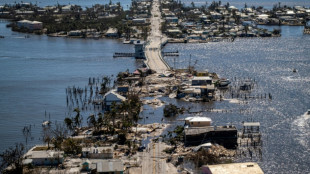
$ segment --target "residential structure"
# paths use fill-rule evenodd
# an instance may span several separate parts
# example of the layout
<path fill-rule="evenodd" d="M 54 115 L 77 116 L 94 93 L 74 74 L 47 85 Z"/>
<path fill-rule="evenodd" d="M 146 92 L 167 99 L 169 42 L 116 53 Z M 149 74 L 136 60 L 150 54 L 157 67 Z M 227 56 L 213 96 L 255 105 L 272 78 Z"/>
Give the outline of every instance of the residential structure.
<path fill-rule="evenodd" d="M 192 86 L 196 86 L 211 85 L 212 83 L 212 78 L 207 76 L 208 77 L 197 77 L 195 76 L 192 80 Z"/>
<path fill-rule="evenodd" d="M 212 121 L 211 118 L 207 117 L 187 117 L 185 120 L 185 124 L 189 126 L 190 127 L 200 127 L 211 126 Z"/>
<path fill-rule="evenodd" d="M 104 97 L 103 102 L 105 110 L 109 111 L 110 110 L 113 103 L 115 102 L 116 105 L 121 104 L 121 102 L 126 100 L 127 99 L 123 96 L 117 93 L 116 94 L 116 90 L 112 90 L 108 92 L 104 95 Z"/>
<path fill-rule="evenodd" d="M 105 35 L 107 37 L 118 37 L 118 30 L 115 28 L 109 28 Z"/>
<path fill-rule="evenodd" d="M 17 24 L 17 25 L 19 28 L 23 28 L 23 27 L 28 29 L 31 30 L 41 30 L 43 26 L 43 23 L 38 21 L 20 20 L 22 21 L 18 21 Z"/>
<path fill-rule="evenodd" d="M 84 158 L 101 159 L 113 159 L 113 148 L 109 147 L 86 147 L 82 148 L 82 155 Z"/>
<path fill-rule="evenodd" d="M 120 160 L 114 159 L 116 160 L 103 160 L 96 163 L 96 170 L 98 174 L 123 174 L 124 170 L 124 166 L 122 161 Z"/>
<path fill-rule="evenodd" d="M 40 150 L 40 146 L 35 146 L 29 150 L 24 156 L 24 160 L 23 163 L 26 164 L 32 164 L 36 166 L 49 166 L 58 165 L 62 163 L 63 163 L 64 157 L 64 151 L 46 150 Z"/>

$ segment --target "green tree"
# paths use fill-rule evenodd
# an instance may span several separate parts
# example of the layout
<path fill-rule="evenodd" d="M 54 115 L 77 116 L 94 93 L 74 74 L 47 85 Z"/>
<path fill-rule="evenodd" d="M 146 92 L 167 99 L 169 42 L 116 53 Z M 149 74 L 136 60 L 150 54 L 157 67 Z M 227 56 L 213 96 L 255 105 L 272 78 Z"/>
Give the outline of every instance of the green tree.
<path fill-rule="evenodd" d="M 63 149 L 66 154 L 71 154 L 76 155 L 80 153 L 81 153 L 82 148 L 81 147 L 74 139 L 70 138 L 66 139 L 63 143 Z"/>
<path fill-rule="evenodd" d="M 62 143 L 68 135 L 68 130 L 65 126 L 64 124 L 59 123 L 55 123 L 55 129 L 54 127 L 51 131 L 53 137 L 52 140 L 53 145 L 54 143 L 54 148 L 60 150 L 62 149 Z"/>

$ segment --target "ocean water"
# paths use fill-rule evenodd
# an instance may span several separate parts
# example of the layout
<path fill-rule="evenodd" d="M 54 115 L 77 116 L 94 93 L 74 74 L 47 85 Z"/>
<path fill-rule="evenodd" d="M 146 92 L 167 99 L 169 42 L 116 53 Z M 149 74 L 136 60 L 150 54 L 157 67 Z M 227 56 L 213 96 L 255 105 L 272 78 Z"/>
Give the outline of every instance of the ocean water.
<path fill-rule="evenodd" d="M 58 4 L 62 5 L 66 5 L 70 4 L 75 5 L 79 5 L 84 8 L 89 7 L 91 7 L 96 4 L 109 4 L 110 0 L 70 0 L 40 0 L 36 1 L 30 0 L 19 1 L 7 0 L 1 0 L 0 3 L 1 4 L 11 4 L 24 2 L 25 3 L 31 3 L 41 7 L 50 6 L 54 6 Z M 120 2 L 124 9 L 128 9 L 129 8 L 131 4 L 131 0 L 111 0 L 112 3 L 115 3 Z"/>
<path fill-rule="evenodd" d="M 39 139 L 41 137 L 41 122 L 49 118 L 45 118 L 45 110 L 50 117 L 52 122 L 62 122 L 69 112 L 66 106 L 66 93 L 65 89 L 69 86 L 79 87 L 83 88 L 87 86 L 89 77 L 99 78 L 106 76 L 117 75 L 118 72 L 128 70 L 133 71 L 142 64 L 131 58 L 113 58 L 113 53 L 121 50 L 125 52 L 134 52 L 133 45 L 124 45 L 120 40 L 104 39 L 94 40 L 88 39 L 53 38 L 45 36 L 29 35 L 29 38 L 25 38 L 26 34 L 13 32 L 6 28 L 7 22 L 2 20 L 0 23 L 0 34 L 6 37 L 0 40 L 0 113 L 0 152 L 17 142 L 25 142 L 22 132 L 24 126 L 32 125 L 32 135 L 34 138 L 29 144 L 42 143 Z M 83 121 L 86 122 L 86 117 Z"/>
<path fill-rule="evenodd" d="M 305 113 L 310 107 L 310 44 L 310 35 L 303 35 L 303 27 L 299 27 L 281 26 L 282 37 L 276 38 L 262 38 L 238 39 L 233 42 L 219 42 L 199 44 L 169 44 L 165 47 L 165 51 L 172 51 L 179 50 L 180 56 L 175 58 L 171 57 L 165 58 L 171 66 L 176 66 L 176 68 L 186 68 L 190 62 L 199 70 L 207 70 L 210 72 L 216 72 L 219 76 L 231 79 L 233 87 L 238 84 L 238 80 L 251 79 L 257 83 L 251 92 L 241 93 L 250 96 L 262 96 L 267 95 L 267 99 L 240 99 L 232 98 L 229 91 L 222 94 L 228 99 L 221 102 L 202 104 L 190 104 L 191 110 L 204 111 L 208 108 L 216 109 L 219 112 L 202 112 L 201 115 L 211 117 L 214 125 L 234 124 L 241 129 L 241 121 L 258 121 L 261 125 L 261 131 L 263 135 L 262 158 L 251 159 L 247 158 L 238 159 L 237 161 L 255 161 L 259 163 L 265 173 L 310 173 L 310 141 L 309 137 L 310 127 L 310 116 Z M 188 117 L 187 113 L 178 117 Z M 178 102 L 187 107 L 188 105 L 183 102 Z M 272 30 L 273 26 L 268 26 L 267 29 Z M 268 99 L 269 92 L 273 100 Z M 295 68 L 297 73 L 291 71 Z M 253 156 L 259 156 L 255 152 Z"/>

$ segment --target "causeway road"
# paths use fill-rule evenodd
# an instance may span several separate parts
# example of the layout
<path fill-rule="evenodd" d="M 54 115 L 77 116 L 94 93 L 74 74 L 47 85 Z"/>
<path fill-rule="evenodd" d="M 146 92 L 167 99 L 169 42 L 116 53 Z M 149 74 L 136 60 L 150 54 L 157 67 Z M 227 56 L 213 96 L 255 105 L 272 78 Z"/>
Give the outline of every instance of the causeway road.
<path fill-rule="evenodd" d="M 148 35 L 147 44 L 145 50 L 146 61 L 145 62 L 149 68 L 154 70 L 159 73 L 163 73 L 171 68 L 169 66 L 161 56 L 161 44 L 167 41 L 167 37 L 162 34 L 161 29 L 161 14 L 159 8 L 159 0 L 153 0 L 153 3 L 151 13 L 152 17 L 150 19 L 151 27 L 151 31 L 149 37 Z"/>

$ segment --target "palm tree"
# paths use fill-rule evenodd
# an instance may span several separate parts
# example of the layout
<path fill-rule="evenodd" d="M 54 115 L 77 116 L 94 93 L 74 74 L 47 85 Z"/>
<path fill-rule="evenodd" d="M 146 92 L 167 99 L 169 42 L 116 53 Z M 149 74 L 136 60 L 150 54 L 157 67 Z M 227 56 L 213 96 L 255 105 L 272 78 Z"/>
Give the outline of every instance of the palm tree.
<path fill-rule="evenodd" d="M 89 125 L 94 127 L 96 131 L 97 129 L 98 124 L 96 118 L 94 114 L 93 114 L 91 115 L 87 118 L 88 122 Z"/>
<path fill-rule="evenodd" d="M 101 128 L 102 127 L 104 123 L 104 119 L 102 113 L 100 113 L 102 112 L 98 113 L 98 117 L 97 122 L 99 128 Z"/>
<path fill-rule="evenodd" d="M 113 130 L 115 126 L 115 121 L 117 114 L 117 106 L 115 102 L 113 102 L 111 108 L 111 112 L 110 110 L 109 114 L 112 120 Z"/>
<path fill-rule="evenodd" d="M 82 117 L 81 117 L 79 108 L 75 108 L 74 111 L 75 113 L 76 111 L 76 116 L 74 118 L 74 123 L 75 127 L 80 127 L 82 122 Z"/>
<path fill-rule="evenodd" d="M 121 118 L 122 122 L 121 120 L 122 124 L 122 128 L 126 130 L 127 130 L 128 127 L 130 127 L 128 120 L 126 116 L 129 116 L 125 114 L 127 113 L 125 112 L 127 112 L 128 115 L 128 111 L 129 106 L 127 101 L 122 101 L 122 102 L 119 106 L 118 110 L 121 115 L 122 113 L 122 120 Z"/>
<path fill-rule="evenodd" d="M 104 76 L 103 79 L 103 81 L 101 85 L 100 94 L 104 95 L 108 90 L 109 92 L 111 82 L 111 78 L 107 76 Z"/>
<path fill-rule="evenodd" d="M 71 118 L 66 117 L 64 120 L 65 123 L 67 127 L 70 131 L 72 131 L 74 127 L 73 126 L 73 122 Z"/>
<path fill-rule="evenodd" d="M 130 94 L 128 97 L 129 106 L 129 110 L 128 110 L 130 118 L 137 123 L 139 118 L 140 110 L 142 105 L 139 97 L 138 94 Z"/>

